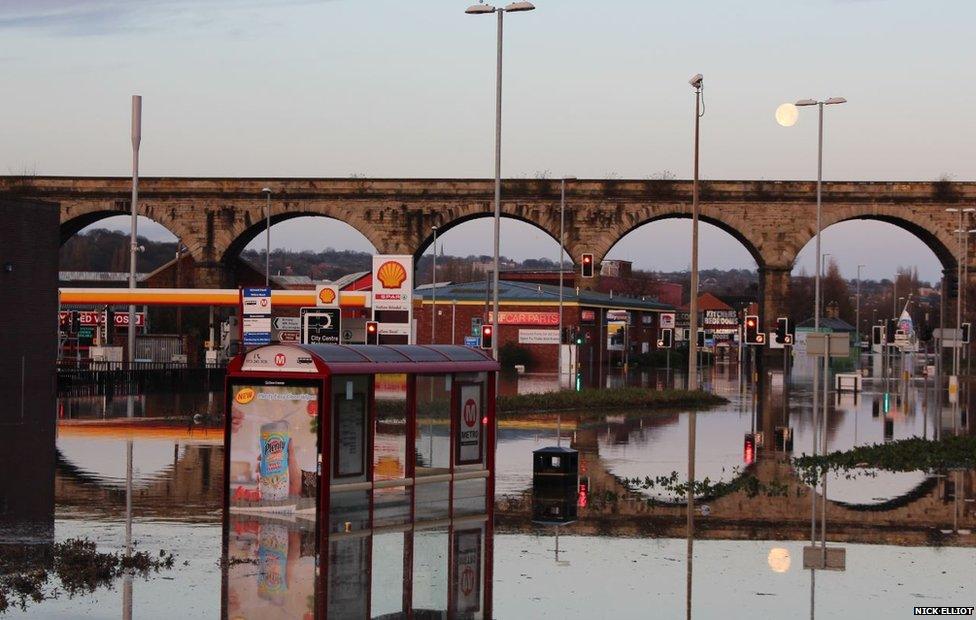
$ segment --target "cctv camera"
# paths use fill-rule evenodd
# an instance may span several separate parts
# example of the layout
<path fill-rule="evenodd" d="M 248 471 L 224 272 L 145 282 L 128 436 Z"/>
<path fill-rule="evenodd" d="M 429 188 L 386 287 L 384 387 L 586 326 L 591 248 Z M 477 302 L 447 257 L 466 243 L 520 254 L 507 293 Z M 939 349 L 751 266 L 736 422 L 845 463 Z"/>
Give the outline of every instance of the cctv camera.
<path fill-rule="evenodd" d="M 689 80 L 689 84 L 695 89 L 701 88 L 702 84 L 703 78 L 702 74 L 696 74 Z"/>

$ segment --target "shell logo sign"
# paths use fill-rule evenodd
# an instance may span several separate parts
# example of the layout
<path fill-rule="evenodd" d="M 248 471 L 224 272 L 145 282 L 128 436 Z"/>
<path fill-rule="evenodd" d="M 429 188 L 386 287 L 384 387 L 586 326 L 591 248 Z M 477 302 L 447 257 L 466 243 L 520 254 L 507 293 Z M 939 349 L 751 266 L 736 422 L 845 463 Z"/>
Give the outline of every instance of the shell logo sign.
<path fill-rule="evenodd" d="M 377 278 L 385 289 L 400 289 L 402 285 L 407 278 L 407 272 L 403 265 L 395 261 L 387 261 L 381 265 L 377 273 Z"/>
<path fill-rule="evenodd" d="M 326 305 L 333 305 L 336 299 L 336 295 L 335 291 L 331 288 L 322 287 L 318 294 L 318 300 L 321 304 Z"/>
<path fill-rule="evenodd" d="M 255 397 L 256 393 L 254 389 L 249 387 L 244 387 L 237 392 L 235 396 L 235 400 L 238 404 L 245 405 L 251 402 Z"/>
<path fill-rule="evenodd" d="M 413 276 L 413 257 L 408 255 L 378 255 L 373 257 L 372 283 L 373 311 L 387 311 L 385 310 L 412 312 Z M 410 322 L 409 317 L 403 324 L 409 326 Z"/>

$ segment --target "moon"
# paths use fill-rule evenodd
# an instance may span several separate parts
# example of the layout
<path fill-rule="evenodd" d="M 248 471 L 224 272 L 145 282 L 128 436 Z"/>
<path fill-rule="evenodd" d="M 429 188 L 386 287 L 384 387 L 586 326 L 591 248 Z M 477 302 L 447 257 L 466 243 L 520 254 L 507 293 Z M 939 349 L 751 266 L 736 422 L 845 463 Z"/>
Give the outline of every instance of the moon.
<path fill-rule="evenodd" d="M 768 564 L 772 571 L 778 573 L 784 573 L 789 570 L 791 563 L 791 558 L 788 550 L 784 548 L 772 548 L 769 553 L 767 559 Z"/>
<path fill-rule="evenodd" d="M 794 104 L 788 103 L 784 103 L 777 107 L 775 114 L 776 121 L 782 126 L 786 127 L 790 127 L 794 125 L 798 118 L 798 109 Z"/>

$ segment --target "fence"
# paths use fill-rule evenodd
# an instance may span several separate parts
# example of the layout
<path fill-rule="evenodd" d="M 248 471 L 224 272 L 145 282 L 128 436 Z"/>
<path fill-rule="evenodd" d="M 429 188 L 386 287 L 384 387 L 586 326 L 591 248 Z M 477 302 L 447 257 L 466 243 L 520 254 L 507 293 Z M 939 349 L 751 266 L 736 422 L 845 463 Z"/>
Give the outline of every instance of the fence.
<path fill-rule="evenodd" d="M 184 364 L 165 362 L 94 362 L 84 359 L 79 365 L 70 360 L 58 366 L 58 396 L 72 396 L 139 393 L 157 390 L 169 390 L 176 391 L 221 389 L 226 369 L 222 366 L 188 367 Z"/>

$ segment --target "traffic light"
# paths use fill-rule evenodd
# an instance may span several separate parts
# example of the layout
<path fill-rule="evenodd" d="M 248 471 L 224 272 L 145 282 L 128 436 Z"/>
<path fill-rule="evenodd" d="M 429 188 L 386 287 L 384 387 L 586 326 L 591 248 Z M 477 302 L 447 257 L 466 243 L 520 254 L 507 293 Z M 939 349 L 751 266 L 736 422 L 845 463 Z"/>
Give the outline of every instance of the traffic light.
<path fill-rule="evenodd" d="M 663 328 L 660 333 L 660 337 L 658 341 L 658 347 L 661 348 L 669 349 L 673 347 L 673 329 L 669 328 Z"/>
<path fill-rule="evenodd" d="M 967 322 L 962 324 L 961 328 L 962 334 L 962 344 L 970 344 L 971 328 L 971 323 Z"/>
<path fill-rule="evenodd" d="M 493 326 L 490 324 L 483 324 L 481 330 L 481 349 L 492 349 L 493 343 Z"/>
<path fill-rule="evenodd" d="M 745 340 L 747 345 L 761 345 L 765 344 L 765 336 L 759 329 L 759 325 L 758 316 L 754 315 L 745 315 Z"/>
<path fill-rule="evenodd" d="M 697 335 L 697 346 L 700 350 L 705 347 L 705 336 L 704 329 L 699 328 Z"/>
<path fill-rule="evenodd" d="M 950 300 L 957 299 L 959 292 L 959 281 L 955 270 L 950 270 L 945 276 L 946 297 Z"/>
<path fill-rule="evenodd" d="M 111 334 L 113 329 L 115 325 L 115 312 L 110 308 L 106 308 L 105 315 L 105 334 Z"/>
<path fill-rule="evenodd" d="M 755 462 L 756 452 L 756 436 L 752 433 L 746 433 L 744 438 L 743 459 L 744 464 L 749 465 Z"/>
<path fill-rule="evenodd" d="M 892 318 L 887 321 L 886 328 L 886 339 L 887 343 L 895 343 L 895 335 L 897 327 L 897 319 Z"/>
<path fill-rule="evenodd" d="M 573 343 L 578 346 L 584 344 L 584 339 L 583 332 L 579 330 L 575 330 L 573 336 Z"/>
<path fill-rule="evenodd" d="M 885 340 L 883 327 L 880 325 L 873 325 L 872 328 L 872 345 L 877 346 L 881 346 L 884 344 Z"/>
<path fill-rule="evenodd" d="M 371 345 L 378 345 L 378 323 L 374 321 L 367 321 L 366 324 L 366 344 Z"/>
<path fill-rule="evenodd" d="M 777 328 L 775 334 L 777 343 L 783 345 L 792 345 L 793 342 L 792 335 L 789 328 L 789 319 L 786 317 L 779 317 L 777 320 Z"/>
<path fill-rule="evenodd" d="M 81 325 L 80 324 L 81 319 L 80 312 L 74 311 L 70 311 L 70 333 L 75 334 L 79 334 Z"/>
<path fill-rule="evenodd" d="M 592 253 L 583 253 L 581 259 L 581 276 L 584 278 L 590 278 L 594 277 L 594 257 Z"/>

